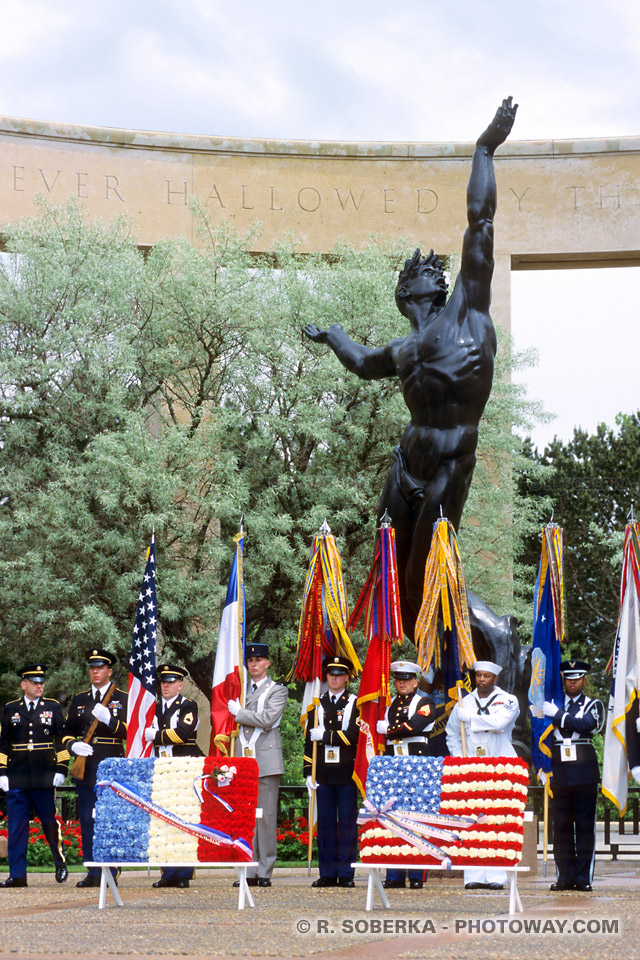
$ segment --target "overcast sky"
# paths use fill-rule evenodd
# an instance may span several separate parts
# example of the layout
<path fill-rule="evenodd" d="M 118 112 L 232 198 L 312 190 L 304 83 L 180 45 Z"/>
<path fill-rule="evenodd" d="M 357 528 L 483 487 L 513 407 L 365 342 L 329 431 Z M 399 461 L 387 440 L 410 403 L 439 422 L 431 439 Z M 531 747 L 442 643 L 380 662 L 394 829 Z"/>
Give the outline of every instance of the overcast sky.
<path fill-rule="evenodd" d="M 319 0 L 313 5 L 294 0 L 107 0 L 3 0 L 3 43 L 0 52 L 0 114 L 68 123 L 224 136 L 309 140 L 438 141 L 474 139 L 503 96 L 510 94 L 521 104 L 513 136 L 518 139 L 591 138 L 640 135 L 640 4 L 632 0 L 452 0 L 448 5 L 427 0 Z M 541 363 L 526 376 L 532 394 L 559 416 L 554 425 L 536 430 L 535 439 L 541 445 L 556 433 L 569 440 L 575 423 L 592 430 L 600 420 L 612 423 L 618 411 L 630 412 L 640 406 L 636 363 L 640 345 L 637 303 L 640 268 L 614 270 L 514 274 L 512 324 L 517 346 L 538 346 Z"/>

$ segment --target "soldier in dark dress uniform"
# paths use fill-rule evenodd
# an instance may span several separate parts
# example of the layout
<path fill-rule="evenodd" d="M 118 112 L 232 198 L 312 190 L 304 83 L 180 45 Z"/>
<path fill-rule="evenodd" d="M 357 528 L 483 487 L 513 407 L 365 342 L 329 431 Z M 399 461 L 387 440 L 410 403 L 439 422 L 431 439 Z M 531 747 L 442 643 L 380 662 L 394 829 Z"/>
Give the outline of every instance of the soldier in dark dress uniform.
<path fill-rule="evenodd" d="M 329 690 L 321 697 L 319 707 L 308 715 L 305 743 L 304 770 L 309 790 L 317 790 L 317 822 L 319 877 L 312 883 L 312 887 L 354 887 L 354 870 L 352 866 L 357 856 L 357 826 L 358 804 L 357 787 L 352 778 L 357 748 L 359 728 L 359 714 L 355 695 L 348 693 L 346 687 L 354 665 L 348 658 L 336 656 L 325 660 L 323 666 Z M 318 743 L 315 781 L 312 775 L 313 742 Z"/>
<path fill-rule="evenodd" d="M 637 696 L 627 714 L 625 731 L 628 761 L 630 771 L 636 782 L 640 787 L 640 714 L 638 697 Z"/>
<path fill-rule="evenodd" d="M 435 720 L 435 704 L 431 697 L 418 693 L 418 684 L 421 673 L 420 666 L 409 661 L 396 661 L 391 664 L 391 673 L 396 689 L 397 694 L 388 707 L 385 720 L 378 721 L 377 731 L 386 735 L 385 755 L 408 756 L 425 756 L 430 754 L 429 735 L 433 728 Z M 387 888 L 404 888 L 407 872 L 411 889 L 422 888 L 424 881 L 424 871 L 389 869 L 382 885 Z"/>
<path fill-rule="evenodd" d="M 190 757 L 203 756 L 196 742 L 196 733 L 198 725 L 198 707 L 195 701 L 183 696 L 181 692 L 187 672 L 184 668 L 170 664 L 163 664 L 158 667 L 157 677 L 161 690 L 161 696 L 157 702 L 155 724 L 145 730 L 145 740 L 153 743 L 156 757 Z M 173 867 L 161 869 L 161 879 L 153 883 L 154 888 L 174 887 L 188 888 L 194 876 L 194 868 Z"/>
<path fill-rule="evenodd" d="M 64 719 L 61 707 L 57 700 L 43 697 L 43 692 L 46 668 L 41 664 L 28 664 L 18 672 L 24 696 L 5 704 L 0 722 L 0 789 L 7 793 L 9 877 L 0 884 L 4 888 L 27 887 L 27 854 L 31 813 L 32 806 L 41 822 L 43 831 L 53 855 L 56 881 L 63 884 L 68 876 L 55 806 L 55 788 L 63 785 L 69 756 L 62 744 Z"/>
<path fill-rule="evenodd" d="M 93 861 L 94 812 L 96 797 L 97 766 L 104 758 L 124 756 L 125 751 L 127 724 L 127 693 L 119 689 L 114 690 L 107 707 L 102 702 L 112 683 L 113 668 L 117 662 L 115 655 L 105 649 L 92 648 L 86 655 L 91 687 L 73 697 L 65 726 L 64 743 L 70 754 L 86 758 L 83 778 L 73 778 L 77 793 L 84 862 Z M 100 883 L 100 868 L 88 868 L 88 874 L 76 883 L 76 887 L 98 887 Z M 84 738 L 94 720 L 99 722 L 90 742 L 85 743 Z M 119 871 L 113 870 L 114 877 Z"/>
<path fill-rule="evenodd" d="M 586 696 L 583 691 L 590 666 L 582 660 L 569 660 L 559 664 L 565 690 L 563 707 L 559 709 L 554 703 L 544 702 L 544 712 L 554 727 L 552 746 L 552 773 L 551 788 L 553 795 L 554 855 L 557 871 L 557 880 L 550 888 L 555 891 L 566 890 L 591 891 L 595 856 L 595 827 L 598 786 L 600 777 L 598 762 L 592 740 L 593 735 L 601 729 L 605 716 L 603 704 Z"/>

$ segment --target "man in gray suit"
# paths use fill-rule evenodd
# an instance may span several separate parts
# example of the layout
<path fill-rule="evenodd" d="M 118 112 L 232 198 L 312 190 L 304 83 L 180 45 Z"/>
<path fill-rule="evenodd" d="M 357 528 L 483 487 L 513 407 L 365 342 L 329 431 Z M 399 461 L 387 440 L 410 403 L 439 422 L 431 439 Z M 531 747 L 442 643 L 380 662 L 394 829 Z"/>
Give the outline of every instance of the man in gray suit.
<path fill-rule="evenodd" d="M 256 757 L 259 768 L 259 788 L 257 804 L 262 810 L 262 818 L 257 820 L 253 843 L 253 859 L 258 861 L 257 874 L 247 876 L 249 886 L 271 887 L 271 875 L 276 859 L 277 835 L 277 809 L 280 778 L 284 771 L 279 725 L 286 705 L 288 689 L 268 678 L 267 672 L 270 665 L 268 644 L 258 643 L 246 644 L 245 661 L 248 675 L 244 708 L 237 699 L 229 701 L 228 709 L 235 716 L 239 726 L 239 755 Z"/>

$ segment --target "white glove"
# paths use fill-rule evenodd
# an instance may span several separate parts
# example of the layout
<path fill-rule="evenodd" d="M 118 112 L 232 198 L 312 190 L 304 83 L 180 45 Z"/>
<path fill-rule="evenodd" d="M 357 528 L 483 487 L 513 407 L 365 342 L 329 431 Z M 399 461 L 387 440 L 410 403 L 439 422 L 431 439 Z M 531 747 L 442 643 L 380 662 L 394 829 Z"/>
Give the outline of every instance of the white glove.
<path fill-rule="evenodd" d="M 8 792 L 9 788 L 9 781 L 8 776 L 0 776 L 0 791 Z"/>
<path fill-rule="evenodd" d="M 311 729 L 310 733 L 310 737 L 311 741 L 321 742 L 324 732 L 324 728 L 320 726 Z"/>
<path fill-rule="evenodd" d="M 310 774 L 306 779 L 306 785 L 309 792 L 311 795 L 311 792 L 316 790 L 318 785 L 313 779 L 313 778 Z"/>
<path fill-rule="evenodd" d="M 87 757 L 92 755 L 94 751 L 91 745 L 82 741 L 75 741 L 71 746 L 71 752 L 79 756 L 83 756 Z"/>
<path fill-rule="evenodd" d="M 537 775 L 543 787 L 547 784 L 548 775 L 545 771 L 539 770 Z"/>
<path fill-rule="evenodd" d="M 458 719 L 462 722 L 470 722 L 473 716 L 466 710 L 458 705 Z"/>
<path fill-rule="evenodd" d="M 156 732 L 156 727 L 150 727 L 145 729 L 144 734 L 145 740 L 148 742 L 152 742 L 155 740 Z"/>
<path fill-rule="evenodd" d="M 559 711 L 557 706 L 553 702 L 545 701 L 543 704 L 543 714 L 548 717 L 554 717 Z"/>
<path fill-rule="evenodd" d="M 639 733 L 640 731 L 640 715 L 636 720 L 636 728 Z"/>
<path fill-rule="evenodd" d="M 631 769 L 631 773 L 637 784 L 640 786 L 640 764 Z M 4 777 L 0 779 L 5 779 Z"/>
<path fill-rule="evenodd" d="M 111 714 L 107 707 L 100 703 L 96 703 L 92 710 L 92 716 L 102 723 L 108 724 L 111 719 Z"/>
<path fill-rule="evenodd" d="M 378 734 L 387 735 L 389 725 L 387 720 L 378 720 L 376 724 L 376 731 Z"/>
<path fill-rule="evenodd" d="M 241 704 L 239 699 L 236 699 L 228 701 L 228 711 L 234 716 L 236 716 L 241 708 Z"/>
<path fill-rule="evenodd" d="M 65 778 L 63 774 L 59 773 L 55 773 L 53 779 L 53 787 L 55 788 L 63 786 Z"/>

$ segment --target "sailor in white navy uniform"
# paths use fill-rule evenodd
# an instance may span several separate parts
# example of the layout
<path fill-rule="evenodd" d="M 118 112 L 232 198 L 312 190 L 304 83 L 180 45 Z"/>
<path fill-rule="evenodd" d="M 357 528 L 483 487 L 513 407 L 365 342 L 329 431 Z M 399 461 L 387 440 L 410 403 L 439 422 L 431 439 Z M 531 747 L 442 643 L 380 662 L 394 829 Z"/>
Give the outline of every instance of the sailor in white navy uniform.
<path fill-rule="evenodd" d="M 473 666 L 475 673 L 475 691 L 463 697 L 461 703 L 456 703 L 451 713 L 446 729 L 447 744 L 451 756 L 462 756 L 461 722 L 465 724 L 466 756 L 510 757 L 517 756 L 511 741 L 513 729 L 519 714 L 519 705 L 516 697 L 500 688 L 496 682 L 502 668 L 497 663 L 490 661 L 476 661 Z M 481 868 L 466 868 L 464 872 L 465 889 L 503 889 L 508 879 L 506 872 L 493 869 L 489 872 Z"/>
<path fill-rule="evenodd" d="M 199 724 L 197 702 L 182 695 L 182 690 L 187 671 L 182 667 L 172 664 L 163 664 L 158 667 L 157 678 L 160 685 L 161 695 L 157 702 L 156 715 L 153 725 L 145 730 L 145 739 L 153 743 L 156 757 L 187 757 L 202 756 L 201 751 L 196 742 L 196 732 Z M 169 867 L 161 869 L 161 879 L 151 884 L 155 888 L 173 887 L 183 889 L 188 888 L 196 870 L 188 867 Z"/>
<path fill-rule="evenodd" d="M 605 711 L 601 701 L 589 698 L 583 693 L 590 664 L 580 660 L 567 660 L 559 664 L 565 691 L 562 709 L 547 700 L 542 707 L 554 728 L 552 746 L 552 778 L 554 839 L 553 846 L 557 872 L 556 882 L 550 886 L 552 891 L 569 890 L 591 891 L 595 858 L 595 831 L 598 785 L 600 777 L 598 762 L 592 740 L 593 734 L 599 731 L 604 723 Z"/>
<path fill-rule="evenodd" d="M 435 704 L 431 698 L 418 692 L 418 686 L 421 670 L 417 664 L 409 661 L 396 661 L 391 664 L 390 670 L 396 689 L 397 696 L 392 700 L 387 710 L 385 719 L 377 722 L 377 732 L 386 735 L 385 754 L 399 756 L 425 756 L 430 754 L 429 737 L 435 722 Z M 383 884 L 384 888 L 404 888 L 407 873 L 410 887 L 414 889 L 422 888 L 424 881 L 424 871 L 388 869 Z"/>
<path fill-rule="evenodd" d="M 312 883 L 312 887 L 354 887 L 354 869 L 351 864 L 357 859 L 357 840 L 358 792 L 353 776 L 359 733 L 359 713 L 355 696 L 346 690 L 350 674 L 354 669 L 353 664 L 347 657 L 335 656 L 324 659 L 323 668 L 329 690 L 320 698 L 319 706 L 308 714 L 307 721 L 303 770 L 309 791 L 317 790 L 317 826 L 319 877 Z M 315 780 L 313 776 L 313 742 L 317 742 Z"/>

